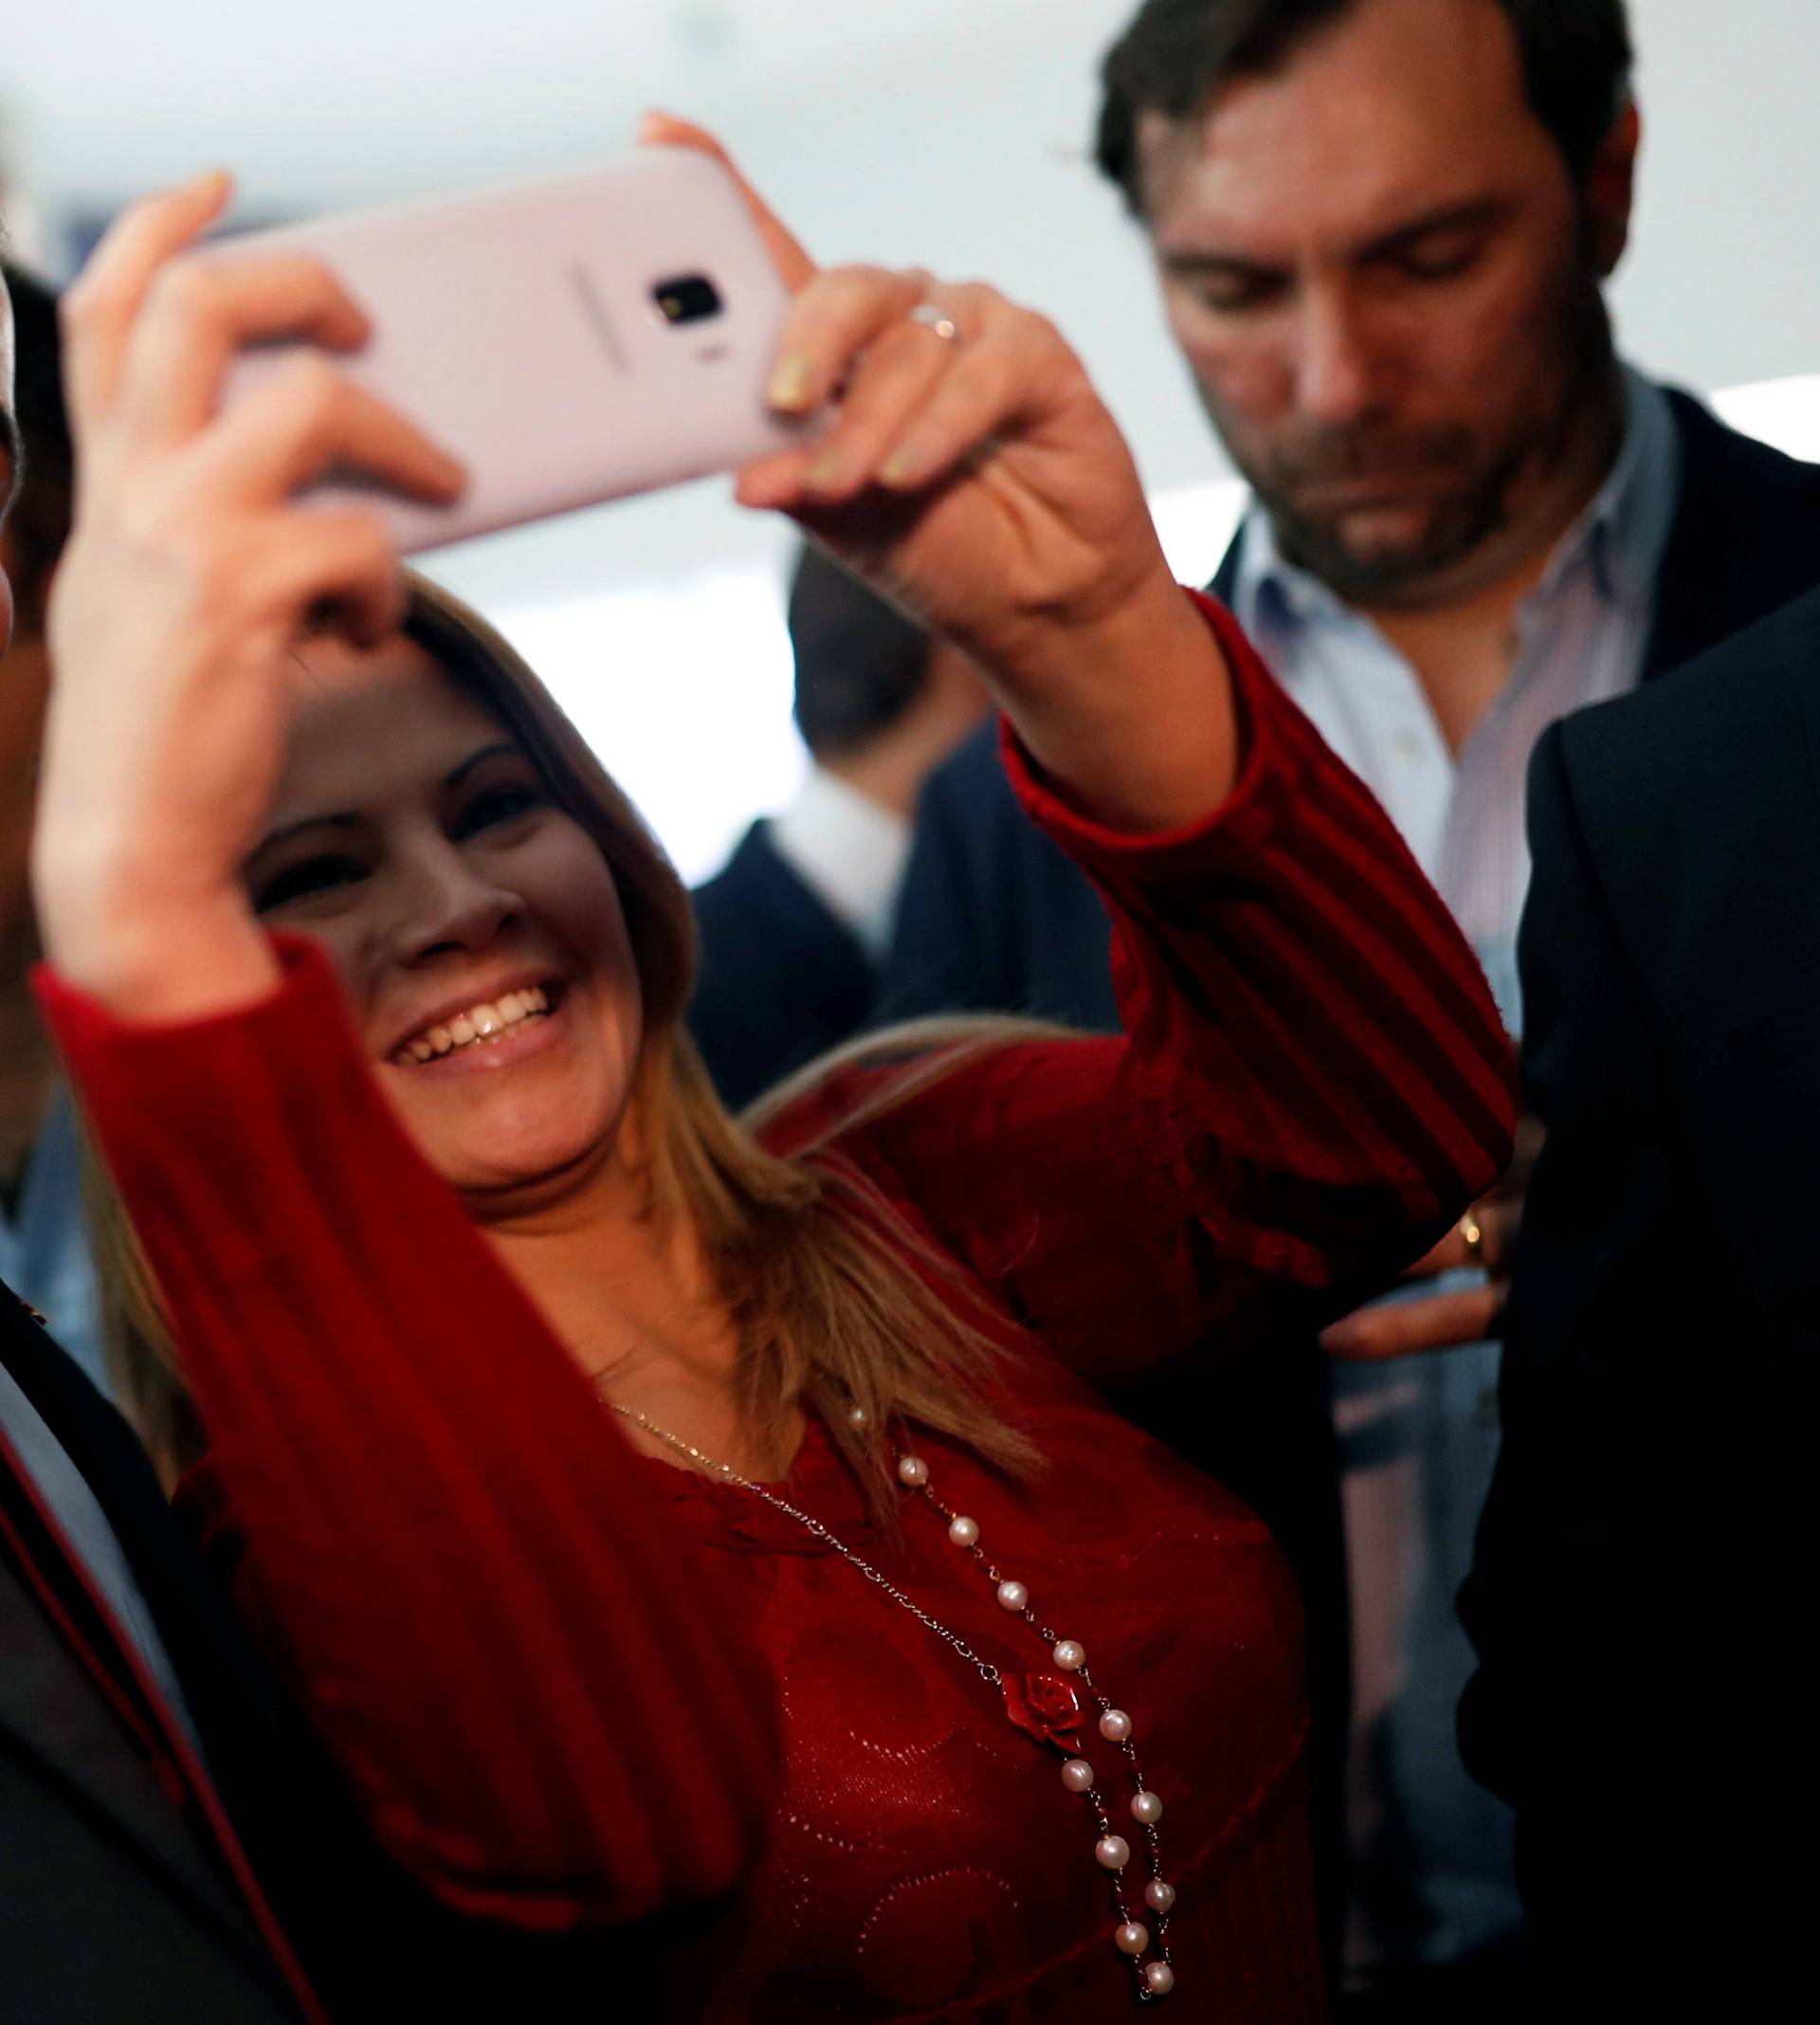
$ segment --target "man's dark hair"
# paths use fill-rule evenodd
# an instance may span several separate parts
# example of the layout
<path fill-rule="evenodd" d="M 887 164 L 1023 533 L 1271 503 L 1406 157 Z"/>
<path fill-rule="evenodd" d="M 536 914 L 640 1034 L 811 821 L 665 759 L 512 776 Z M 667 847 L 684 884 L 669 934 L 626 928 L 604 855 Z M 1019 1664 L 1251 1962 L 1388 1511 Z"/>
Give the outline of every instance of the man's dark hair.
<path fill-rule="evenodd" d="M 816 758 L 836 757 L 864 746 L 897 721 L 913 703 L 927 675 L 931 644 L 926 634 L 820 551 L 807 544 L 799 556 L 790 590 L 788 621 L 795 661 L 794 718 L 806 743 Z"/>
<path fill-rule="evenodd" d="M 1133 214 L 1142 215 L 1143 200 L 1137 139 L 1138 118 L 1147 111 L 1184 120 L 1201 112 L 1228 81 L 1282 69 L 1305 38 L 1351 11 L 1361 0 L 1147 0 L 1102 64 L 1103 95 L 1095 151 L 1097 164 L 1122 191 Z M 1558 145 L 1576 186 L 1585 183 L 1603 141 L 1629 95 L 1634 56 L 1624 0 L 1497 0 L 1516 29 L 1531 106 Z"/>
<path fill-rule="evenodd" d="M 4 279 L 12 304 L 15 342 L 15 421 L 24 454 L 24 475 L 8 524 L 13 538 L 15 564 L 11 573 L 23 617 L 39 621 L 49 578 L 68 536 L 73 502 L 74 456 L 64 403 L 56 295 L 47 287 L 9 262 L 4 263 Z"/>

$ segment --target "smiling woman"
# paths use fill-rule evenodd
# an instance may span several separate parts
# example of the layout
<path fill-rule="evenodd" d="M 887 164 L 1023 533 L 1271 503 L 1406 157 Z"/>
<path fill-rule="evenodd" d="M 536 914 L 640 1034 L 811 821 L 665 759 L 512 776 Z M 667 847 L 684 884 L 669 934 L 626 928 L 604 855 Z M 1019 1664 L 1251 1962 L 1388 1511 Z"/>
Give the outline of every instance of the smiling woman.
<path fill-rule="evenodd" d="M 465 1192 L 509 1196 L 526 1176 L 576 1175 L 607 1161 L 631 1085 L 641 1041 L 640 977 L 611 871 L 595 838 L 554 796 L 539 767 L 472 684 L 462 685 L 419 640 L 407 636 L 362 653 L 322 639 L 298 649 L 292 736 L 270 826 L 246 862 L 246 885 L 258 913 L 273 929 L 302 928 L 332 954 L 383 1089 L 435 1168 Z M 529 1021 L 518 996 L 529 990 L 543 1001 Z"/>
<path fill-rule="evenodd" d="M 739 1292 L 741 1388 L 760 1455 L 794 1448 L 801 1420 L 783 1409 L 804 1391 L 826 1410 L 853 1464 L 878 1486 L 881 1455 L 838 1409 L 853 1399 L 959 1433 L 1003 1462 L 1028 1461 L 1028 1448 L 970 1396 L 992 1347 L 798 1167 L 768 1158 L 723 1114 L 682 1020 L 693 977 L 693 917 L 685 889 L 638 812 L 504 638 L 443 590 L 415 577 L 401 632 L 373 649 L 314 634 L 286 657 L 293 726 L 268 824 L 242 866 L 247 899 L 271 931 L 304 936 L 330 957 L 378 1089 L 429 1164 L 512 1255 L 550 1249 L 550 1212 L 567 1225 L 659 1224 L 672 1241 L 700 1225 L 718 1285 Z M 118 1387 L 173 1480 L 201 1458 L 204 1443 L 169 1324 L 102 1172 L 90 1177 L 114 1315 Z M 1010 1043 L 1019 1028 L 981 1025 L 974 1042 Z"/>
<path fill-rule="evenodd" d="M 1339 1312 L 1429 1245 L 1503 1167 L 1513 1104 L 1502 1032 L 1463 942 L 1374 806 L 1268 679 L 1228 615 L 1171 582 L 1125 446 L 1058 334 L 990 290 L 860 266 L 818 275 L 773 218 L 763 227 L 797 295 L 775 365 L 774 406 L 842 405 L 820 440 L 743 472 L 740 498 L 786 512 L 973 658 L 1007 712 L 1006 761 L 1023 806 L 1101 885 L 1124 950 L 1127 1039 L 901 1032 L 817 1068 L 739 1124 L 722 1111 L 681 1022 L 693 962 L 687 895 L 635 812 L 511 648 L 449 598 L 403 578 L 372 519 L 296 506 L 299 479 L 352 462 L 413 493 L 446 496 L 460 475 L 323 366 L 263 405 L 216 398 L 234 344 L 279 328 L 357 343 L 361 319 L 326 274 L 286 262 L 208 279 L 180 257 L 224 196 L 208 181 L 129 212 L 76 296 L 70 374 L 87 468 L 56 611 L 58 675 L 36 858 L 53 1019 L 142 1258 L 135 1315 L 170 1398 L 195 1406 L 180 1499 L 274 1649 L 385 1850 L 448 1908 L 526 1933 L 622 1928 L 628 1972 L 661 1967 L 653 2016 L 725 2021 L 1010 2014 L 1079 2025 L 1183 1991 L 1228 2025 L 1300 2025 L 1324 2011 L 1307 1870 L 1299 1612 L 1292 1577 L 1253 1515 L 1115 1417 L 1098 1392 L 1209 1339 Z M 599 2016 L 612 1991 L 532 1987 L 528 2015 Z M 305 632 L 327 600 L 344 639 Z"/>

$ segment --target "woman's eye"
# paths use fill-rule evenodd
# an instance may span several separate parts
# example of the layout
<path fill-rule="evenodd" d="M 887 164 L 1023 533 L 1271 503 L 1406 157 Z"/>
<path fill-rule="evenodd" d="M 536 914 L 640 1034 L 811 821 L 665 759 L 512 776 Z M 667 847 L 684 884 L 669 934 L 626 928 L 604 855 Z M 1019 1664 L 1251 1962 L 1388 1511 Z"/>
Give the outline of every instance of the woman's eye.
<path fill-rule="evenodd" d="M 485 791 L 466 805 L 455 825 L 455 835 L 464 837 L 512 819 L 544 804 L 546 797 L 540 789 L 527 784 L 513 784 Z"/>
<path fill-rule="evenodd" d="M 256 912 L 264 913 L 291 903 L 338 888 L 365 877 L 368 868 L 359 861 L 345 856 L 324 855 L 300 861 L 281 871 L 256 887 L 254 902 Z"/>

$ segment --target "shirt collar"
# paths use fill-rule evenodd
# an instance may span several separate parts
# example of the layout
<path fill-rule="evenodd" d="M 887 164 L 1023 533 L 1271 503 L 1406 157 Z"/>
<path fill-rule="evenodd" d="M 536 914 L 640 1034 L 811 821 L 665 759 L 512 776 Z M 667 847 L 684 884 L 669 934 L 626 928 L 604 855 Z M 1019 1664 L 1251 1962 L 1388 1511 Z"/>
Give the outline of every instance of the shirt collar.
<path fill-rule="evenodd" d="M 1649 600 L 1673 520 L 1679 487 L 1679 446 L 1671 409 L 1665 392 L 1628 367 L 1623 370 L 1627 423 L 1619 455 L 1599 492 L 1557 544 L 1537 591 L 1541 597 L 1550 596 L 1581 556 L 1586 556 L 1603 595 L 1634 603 Z"/>
<path fill-rule="evenodd" d="M 857 940 L 872 961 L 882 960 L 889 940 L 897 895 L 911 848 L 911 825 L 902 818 L 821 767 L 812 767 L 793 803 L 772 825 L 772 842 L 780 855 Z"/>
<path fill-rule="evenodd" d="M 1670 531 L 1679 492 L 1679 440 L 1665 392 L 1629 367 L 1624 367 L 1625 430 L 1617 458 L 1597 494 L 1557 542 L 1531 600 L 1547 601 L 1582 557 L 1590 563 L 1602 596 L 1642 603 L 1649 598 Z M 1245 629 L 1255 636 L 1271 626 L 1359 623 L 1357 616 L 1320 579 L 1282 556 L 1269 517 L 1254 507 L 1247 510 L 1240 534 L 1233 608 Z"/>

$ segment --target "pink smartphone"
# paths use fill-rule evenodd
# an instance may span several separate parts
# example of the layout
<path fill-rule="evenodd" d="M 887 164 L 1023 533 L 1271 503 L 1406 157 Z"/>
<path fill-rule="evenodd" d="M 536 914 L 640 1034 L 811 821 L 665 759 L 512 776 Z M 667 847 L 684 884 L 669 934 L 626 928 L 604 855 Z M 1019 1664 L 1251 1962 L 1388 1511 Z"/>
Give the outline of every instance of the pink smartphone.
<path fill-rule="evenodd" d="M 739 465 L 801 439 L 804 425 L 774 416 L 762 399 L 789 296 L 732 181 L 714 159 L 683 147 L 661 147 L 595 173 L 462 199 L 351 214 L 221 243 L 206 257 L 228 262 L 277 251 L 306 253 L 330 266 L 373 319 L 373 341 L 337 365 L 466 463 L 471 480 L 464 499 L 446 509 L 412 503 L 352 476 L 314 487 L 311 499 L 380 503 L 405 554 Z M 228 401 L 298 349 L 289 343 L 249 347 L 231 369 Z"/>

